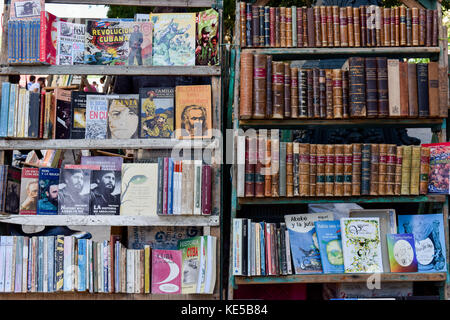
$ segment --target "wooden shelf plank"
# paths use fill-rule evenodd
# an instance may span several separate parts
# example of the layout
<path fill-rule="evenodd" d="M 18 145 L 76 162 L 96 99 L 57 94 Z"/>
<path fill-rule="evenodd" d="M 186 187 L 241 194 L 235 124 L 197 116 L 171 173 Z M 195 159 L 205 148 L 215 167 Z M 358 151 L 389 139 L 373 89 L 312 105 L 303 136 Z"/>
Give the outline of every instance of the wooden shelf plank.
<path fill-rule="evenodd" d="M 26 293 L 0 293 L 0 299 L 3 300 L 212 300 L 210 299 L 217 300 L 220 298 L 218 293 L 210 294 L 136 294 L 114 293 L 99 293 L 77 292 L 63 292 L 41 293 L 33 293 L 30 292 Z"/>
<path fill-rule="evenodd" d="M 252 205 L 283 204 L 320 203 L 331 203 L 342 202 L 346 203 L 350 202 L 359 203 L 397 203 L 420 202 L 446 202 L 446 195 L 434 194 L 429 195 L 411 196 L 371 196 L 349 197 L 299 197 L 259 198 L 238 198 L 239 205 Z"/>
<path fill-rule="evenodd" d="M 127 1 L 121 0 L 46 0 L 46 3 L 71 4 L 78 4 L 101 5 L 119 5 L 142 6 L 154 6 L 177 7 L 211 7 L 218 1 L 212 0 L 169 0 L 171 1 L 163 0 L 131 0 Z"/>
<path fill-rule="evenodd" d="M 0 223 L 5 223 L 27 225 L 60 226 L 60 225 L 77 226 L 219 226 L 219 216 L 215 215 L 208 216 L 178 215 L 143 217 L 145 216 L 98 216 L 90 215 L 86 216 L 80 215 L 5 215 L 0 215 Z"/>
<path fill-rule="evenodd" d="M 244 284 L 263 284 L 278 283 L 276 284 L 285 283 L 327 283 L 358 282 L 366 282 L 368 278 L 373 276 L 375 274 L 369 273 L 367 274 L 318 274 L 279 276 L 267 276 L 253 277 L 235 276 L 235 282 L 237 285 Z M 380 273 L 381 279 L 380 281 L 391 282 L 416 281 L 442 281 L 446 280 L 446 273 Z"/>
<path fill-rule="evenodd" d="M 168 67 L 162 66 L 113 66 L 91 65 L 59 66 L 35 65 L 11 65 L 0 68 L 0 75 L 43 74 L 62 74 L 85 75 L 161 75 L 175 76 L 175 75 L 198 76 L 221 76 L 221 70 L 220 66 L 172 66 Z"/>

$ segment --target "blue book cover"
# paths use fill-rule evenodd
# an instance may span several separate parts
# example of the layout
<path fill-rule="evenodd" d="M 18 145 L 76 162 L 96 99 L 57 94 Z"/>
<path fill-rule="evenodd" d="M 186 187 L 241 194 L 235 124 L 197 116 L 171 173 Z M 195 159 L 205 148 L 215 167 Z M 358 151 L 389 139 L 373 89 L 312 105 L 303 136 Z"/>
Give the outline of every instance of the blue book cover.
<path fill-rule="evenodd" d="M 32 244 L 33 246 L 34 237 L 29 239 L 28 254 L 28 264 L 27 273 L 28 271 L 27 278 L 27 291 L 30 292 L 31 290 L 32 272 L 33 264 L 36 263 L 33 255 L 33 251 Z"/>
<path fill-rule="evenodd" d="M 86 243 L 87 239 L 79 239 L 78 242 L 78 291 L 85 291 L 86 289 Z"/>
<path fill-rule="evenodd" d="M 446 263 L 446 247 L 444 229 L 443 214 L 428 214 L 418 215 L 398 215 L 398 233 L 404 233 L 413 234 L 415 243 L 416 256 L 418 264 L 418 272 L 446 272 L 447 268 Z"/>
<path fill-rule="evenodd" d="M 167 214 L 173 214 L 173 177 L 174 165 L 173 158 L 169 158 L 169 160 L 168 165 L 169 163 L 168 170 L 168 197 L 167 210 L 168 210 Z"/>
<path fill-rule="evenodd" d="M 23 52 L 23 62 L 25 63 L 29 63 L 29 55 L 30 39 L 29 30 L 30 24 L 28 21 L 23 23 L 23 40 L 22 42 L 24 43 Z"/>
<path fill-rule="evenodd" d="M 10 90 L 9 107 L 7 136 L 10 137 L 14 137 L 14 128 L 15 130 L 14 121 L 16 100 L 18 97 L 18 91 L 19 89 L 18 84 L 11 84 Z"/>
<path fill-rule="evenodd" d="M 264 237 L 265 231 L 265 224 L 264 222 L 260 222 L 260 227 L 261 225 L 260 232 L 260 247 L 261 255 L 260 253 L 261 267 L 261 275 L 266 275 L 265 258 L 265 235 Z"/>
<path fill-rule="evenodd" d="M 108 264 L 108 242 L 106 239 L 103 243 L 102 249 L 103 251 L 103 278 L 104 282 L 103 287 L 104 292 L 109 292 L 108 283 L 108 278 L 109 274 L 108 269 L 109 271 Z"/>
<path fill-rule="evenodd" d="M 414 234 L 387 234 L 387 244 L 389 256 L 390 270 L 392 272 L 417 272 L 418 270 L 417 260 L 415 251 Z"/>
<path fill-rule="evenodd" d="M 37 215 L 58 215 L 58 189 L 60 173 L 60 169 L 56 168 L 39 168 L 39 189 L 37 211 Z"/>
<path fill-rule="evenodd" d="M 13 46 L 12 39 L 12 21 L 8 21 L 8 63 L 11 63 L 12 61 L 12 50 Z"/>
<path fill-rule="evenodd" d="M 340 221 L 336 220 L 331 221 L 316 221 L 315 226 L 323 270 L 324 273 L 344 273 L 344 264 L 342 246 Z"/>
<path fill-rule="evenodd" d="M 43 236 L 39 236 L 38 240 L 38 272 L 37 270 L 38 276 L 36 277 L 37 281 L 37 291 L 39 292 L 43 292 L 44 269 L 44 238 Z"/>
<path fill-rule="evenodd" d="M 0 137 L 6 137 L 7 135 L 8 119 L 9 107 L 9 103 L 10 91 L 11 83 L 7 82 L 3 82 L 2 85 L 1 103 L 0 116 Z"/>
<path fill-rule="evenodd" d="M 22 273 L 23 267 L 22 269 L 23 257 L 23 240 L 24 240 L 23 236 L 18 236 L 17 239 L 16 246 L 15 267 L 15 280 L 14 278 L 15 287 L 14 292 L 21 292 L 22 278 Z"/>
<path fill-rule="evenodd" d="M 54 292 L 54 249 L 55 237 L 53 236 L 49 236 L 48 243 L 48 291 L 50 292 Z"/>

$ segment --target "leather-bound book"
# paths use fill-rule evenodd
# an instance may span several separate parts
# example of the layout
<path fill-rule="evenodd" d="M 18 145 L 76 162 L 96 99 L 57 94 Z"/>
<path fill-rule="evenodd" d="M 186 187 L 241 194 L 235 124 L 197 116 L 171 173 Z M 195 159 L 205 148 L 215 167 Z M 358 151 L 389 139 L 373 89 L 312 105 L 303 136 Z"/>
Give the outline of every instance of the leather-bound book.
<path fill-rule="evenodd" d="M 370 195 L 378 195 L 378 192 L 379 180 L 381 176 L 381 171 L 379 175 L 380 159 L 380 151 L 379 149 L 380 145 L 378 144 L 371 144 L 370 157 L 371 157 L 370 162 L 370 175 L 371 173 L 370 182 Z"/>
<path fill-rule="evenodd" d="M 298 118 L 299 114 L 299 98 L 298 93 L 299 95 L 298 88 L 298 68 L 291 68 L 291 76 L 290 78 L 291 82 L 290 89 L 291 87 L 291 92 L 290 96 L 291 100 L 290 105 L 291 103 L 291 117 L 294 118 Z"/>
<path fill-rule="evenodd" d="M 419 195 L 420 176 L 421 154 L 421 146 L 412 146 L 411 157 L 411 168 L 410 189 L 410 194 L 413 195 Z"/>
<path fill-rule="evenodd" d="M 371 23 L 372 21 L 371 32 L 371 41 L 372 47 L 375 47 L 377 44 L 376 24 L 376 6 L 374 5 L 370 5 L 372 6 L 369 6 L 371 13 L 371 18 L 372 16 Z"/>
<path fill-rule="evenodd" d="M 266 139 L 266 146 L 264 170 L 265 174 L 264 177 L 265 183 L 265 187 L 264 196 L 267 197 L 271 197 L 272 195 L 272 181 L 271 168 L 272 160 L 271 149 L 272 151 L 271 144 L 271 139 Z"/>
<path fill-rule="evenodd" d="M 409 116 L 409 110 L 408 83 L 408 64 L 409 63 L 401 61 L 403 62 L 399 62 L 399 68 L 400 90 L 400 114 L 402 118 L 405 118 Z"/>
<path fill-rule="evenodd" d="M 340 45 L 343 47 L 348 47 L 348 25 L 347 12 L 345 7 L 341 7 L 339 8 L 340 22 Z"/>
<path fill-rule="evenodd" d="M 412 44 L 412 12 L 411 8 L 406 8 L 406 44 L 407 46 L 411 46 Z"/>
<path fill-rule="evenodd" d="M 281 9 L 280 7 L 276 7 L 275 10 L 275 43 L 276 47 L 281 47 Z"/>
<path fill-rule="evenodd" d="M 390 23 L 390 32 L 391 32 L 390 36 L 391 42 L 391 46 L 395 46 L 396 44 L 396 40 L 395 23 L 395 8 L 391 8 Z"/>
<path fill-rule="evenodd" d="M 259 7 L 254 5 L 252 7 L 252 28 L 253 46 L 255 47 L 259 47 L 260 45 L 259 30 L 260 32 L 259 25 Z"/>
<path fill-rule="evenodd" d="M 270 8 L 269 6 L 265 6 L 264 9 L 264 43 L 265 47 L 270 47 L 270 34 L 271 36 L 270 29 Z"/>
<path fill-rule="evenodd" d="M 293 143 L 289 141 L 286 145 L 286 196 L 289 197 L 293 197 Z"/>
<path fill-rule="evenodd" d="M 315 144 L 310 144 L 310 161 L 309 159 L 310 167 L 310 173 L 309 178 L 310 176 L 309 189 L 309 196 L 316 196 L 316 188 L 317 168 L 317 145 Z"/>
<path fill-rule="evenodd" d="M 429 173 L 430 169 L 430 148 L 428 147 L 423 147 L 422 145 L 421 149 L 420 162 L 420 169 L 419 190 L 419 194 L 427 194 L 428 192 Z"/>
<path fill-rule="evenodd" d="M 439 67 L 438 62 L 432 61 L 428 63 L 428 77 L 429 99 L 429 116 L 433 118 L 440 116 L 439 103 Z"/>
<path fill-rule="evenodd" d="M 371 145 L 369 144 L 364 144 L 362 145 L 361 154 L 361 195 L 369 195 L 370 193 L 370 175 L 371 149 Z"/>
<path fill-rule="evenodd" d="M 355 43 L 354 42 L 354 28 L 353 15 L 353 11 L 352 7 L 348 6 L 346 7 L 347 15 L 347 23 L 348 35 L 348 39 L 349 47 L 354 47 Z"/>
<path fill-rule="evenodd" d="M 240 41 L 241 47 L 245 47 L 247 46 L 246 39 L 246 3 L 242 1 L 240 3 L 239 1 L 240 12 L 239 10 L 240 18 Z"/>
<path fill-rule="evenodd" d="M 320 17 L 321 25 L 321 39 L 322 47 L 327 47 L 328 45 L 328 39 L 327 20 L 327 14 L 326 7 L 324 6 L 319 6 Z"/>
<path fill-rule="evenodd" d="M 353 7 L 353 11 L 354 37 L 354 41 L 355 47 L 361 47 L 361 38 L 360 34 L 361 32 L 360 17 L 359 8 L 357 7 Z"/>
<path fill-rule="evenodd" d="M 344 182 L 345 178 L 344 171 L 344 145 L 339 144 L 335 144 L 334 147 L 335 154 L 334 157 L 335 162 L 334 167 L 335 170 L 334 175 L 334 193 L 333 191 L 334 196 L 344 196 Z"/>
<path fill-rule="evenodd" d="M 401 8 L 397 7 L 393 10 L 395 10 L 395 46 L 400 46 L 400 9 Z"/>
<path fill-rule="evenodd" d="M 408 103 L 409 117 L 413 118 L 417 118 L 418 116 L 418 108 L 417 85 L 417 81 L 416 64 L 414 63 L 408 63 L 407 65 L 408 96 Z"/>
<path fill-rule="evenodd" d="M 279 197 L 279 191 L 280 185 L 279 186 L 280 153 L 280 146 L 279 133 L 279 129 L 271 129 L 271 164 L 272 188 L 272 197 Z"/>
<path fill-rule="evenodd" d="M 297 47 L 303 47 L 304 45 L 303 22 L 303 9 L 302 7 L 298 7 L 296 8 L 297 30 Z"/>
<path fill-rule="evenodd" d="M 281 47 L 285 47 L 287 46 L 286 41 L 286 7 L 280 7 L 280 45 Z"/>
<path fill-rule="evenodd" d="M 367 6 L 365 6 L 366 14 L 366 43 L 367 47 L 371 47 L 372 45 L 372 15 L 371 6 L 369 5 Z M 373 19 L 375 18 L 374 16 Z"/>
<path fill-rule="evenodd" d="M 326 99 L 326 70 L 324 69 L 319 69 L 319 106 L 320 118 L 325 119 L 326 117 L 327 100 Z"/>
<path fill-rule="evenodd" d="M 346 70 L 342 70 L 342 114 L 344 119 L 346 119 L 350 117 L 349 112 L 349 90 L 348 71 Z"/>
<path fill-rule="evenodd" d="M 397 146 L 396 151 L 396 155 L 395 176 L 394 193 L 395 195 L 399 195 L 401 194 L 402 174 L 403 151 L 403 146 Z"/>
<path fill-rule="evenodd" d="M 320 8 L 319 6 L 315 6 L 313 7 L 314 19 L 314 31 L 315 47 L 322 47 L 322 39 L 321 20 Z"/>
<path fill-rule="evenodd" d="M 309 47 L 311 42 L 312 46 L 314 43 L 313 36 L 311 39 L 313 40 L 310 40 L 309 32 L 310 25 L 311 27 L 312 32 L 314 32 L 313 14 L 313 10 L 312 8 L 308 8 L 304 6 L 302 9 L 303 21 L 302 19 L 303 29 L 303 47 Z M 309 20 L 308 15 L 311 15 L 311 19 L 313 20 Z M 308 13 L 310 9 L 311 14 L 308 14 Z"/>
<path fill-rule="evenodd" d="M 412 32 L 412 46 L 419 46 L 419 33 L 420 35 L 419 28 L 419 8 L 415 7 L 414 6 L 411 10 Z"/>
<path fill-rule="evenodd" d="M 297 8 L 296 6 L 292 6 L 291 9 L 291 16 L 292 14 L 291 21 L 292 19 L 291 24 L 291 47 L 297 47 L 297 35 L 298 37 L 297 28 Z"/>
<path fill-rule="evenodd" d="M 366 47 L 367 45 L 367 18 L 366 7 L 368 6 L 361 6 L 359 7 L 360 15 L 360 25 L 361 29 L 360 33 L 361 39 L 361 47 Z"/>
<path fill-rule="evenodd" d="M 448 76 L 448 68 L 445 66 L 439 66 L 439 105 L 440 117 L 443 118 L 447 118 L 448 116 L 448 81 L 449 83 Z"/>
<path fill-rule="evenodd" d="M 361 169 L 362 161 L 362 144 L 360 143 L 353 143 L 352 146 L 353 153 L 352 158 L 352 194 L 353 196 L 357 196 L 361 195 L 361 179 L 362 167 Z"/>
<path fill-rule="evenodd" d="M 378 188 L 378 195 L 384 195 L 386 194 L 387 172 L 387 154 L 388 148 L 387 144 L 380 144 L 379 147 L 379 167 Z"/>
<path fill-rule="evenodd" d="M 300 143 L 299 146 L 299 195 L 302 197 L 309 196 L 310 182 L 310 144 Z"/>
<path fill-rule="evenodd" d="M 433 21 L 432 40 L 432 46 L 438 46 L 438 25 L 439 23 L 438 12 L 436 8 L 434 11 L 433 9 Z"/>
<path fill-rule="evenodd" d="M 286 33 L 286 47 L 292 47 L 292 9 L 291 7 L 287 7 L 286 10 L 286 27 L 285 25 Z"/>
<path fill-rule="evenodd" d="M 333 118 L 336 119 L 342 119 L 343 117 L 343 110 L 342 79 L 342 70 L 340 69 L 333 69 L 332 72 L 332 98 Z"/>
<path fill-rule="evenodd" d="M 427 47 L 431 46 L 433 37 L 432 33 L 433 29 L 433 10 L 429 9 L 426 9 L 426 31 L 425 44 Z"/>
<path fill-rule="evenodd" d="M 273 79 L 272 77 L 273 89 L 273 104 L 272 109 L 273 107 L 273 113 L 272 117 L 275 119 L 282 119 L 284 116 L 284 80 L 285 68 L 283 62 L 277 62 L 272 62 Z"/>
<path fill-rule="evenodd" d="M 255 147 L 257 151 L 256 155 L 255 176 L 255 197 L 265 197 L 265 172 L 266 150 L 266 140 L 263 136 L 258 136 L 256 140 L 256 145 Z"/>
<path fill-rule="evenodd" d="M 298 118 L 307 118 L 308 116 L 308 96 L 307 71 L 304 69 L 298 69 L 298 109 L 299 107 L 298 114 Z"/>
<path fill-rule="evenodd" d="M 326 158 L 325 163 L 325 196 L 334 196 L 334 191 L 335 169 L 335 145 L 330 144 L 326 144 L 325 147 Z"/>
<path fill-rule="evenodd" d="M 391 9 L 389 8 L 383 8 L 384 12 L 384 46 L 386 47 L 391 46 L 391 42 L 390 35 L 391 35 L 390 30 L 390 23 Z"/>
<path fill-rule="evenodd" d="M 279 174 L 279 196 L 282 197 L 286 197 L 286 148 L 287 142 L 282 141 L 280 142 L 279 155 L 280 159 Z"/>
<path fill-rule="evenodd" d="M 419 46 L 423 46 L 425 45 L 426 29 L 426 9 L 419 8 Z"/>
<path fill-rule="evenodd" d="M 246 3 L 246 44 L 248 47 L 252 47 L 253 45 L 253 33 L 252 29 L 253 25 L 252 12 L 252 7 L 251 3 Z"/>
<path fill-rule="evenodd" d="M 331 69 L 327 69 L 325 70 L 326 82 L 326 119 L 333 119 L 333 113 L 334 115 L 333 108 L 333 82 L 332 71 Z"/>
<path fill-rule="evenodd" d="M 378 117 L 389 117 L 389 107 L 388 84 L 387 60 L 386 57 L 376 57 L 377 67 L 377 81 L 378 103 Z"/>
<path fill-rule="evenodd" d="M 255 197 L 255 177 L 256 155 L 257 151 L 256 146 L 256 138 L 252 138 L 246 137 L 245 158 L 245 184 L 244 191 L 245 197 Z"/>
<path fill-rule="evenodd" d="M 343 173 L 344 171 L 343 194 L 345 196 L 351 196 L 352 194 L 352 174 L 353 150 L 353 146 L 350 144 L 345 144 L 344 147 L 344 160 Z"/>
<path fill-rule="evenodd" d="M 244 50 L 241 54 L 241 59 L 240 70 L 241 74 L 240 91 L 240 111 L 239 115 L 240 119 L 249 119 L 252 117 L 253 99 L 253 74 L 254 60 L 253 53 Z"/>
<path fill-rule="evenodd" d="M 275 11 L 275 7 L 270 7 L 269 11 L 270 17 L 270 47 L 276 47 L 276 34 L 275 36 L 276 28 L 275 23 L 276 18 Z"/>
<path fill-rule="evenodd" d="M 333 24 L 333 38 L 335 48 L 340 46 L 340 18 L 339 7 L 337 6 L 332 6 Z"/>
<path fill-rule="evenodd" d="M 388 78 L 389 100 L 389 117 L 400 117 L 401 114 L 400 109 L 400 79 L 399 60 L 395 59 L 387 59 L 388 73 Z"/>
<path fill-rule="evenodd" d="M 307 39 L 308 47 L 315 47 L 316 45 L 316 33 L 315 12 L 314 8 L 308 8 L 306 9 L 307 19 L 305 20 L 307 23 Z M 319 28 L 317 32 L 321 32 Z"/>
<path fill-rule="evenodd" d="M 384 21 L 384 11 L 382 7 L 377 6 L 376 9 L 376 19 L 377 39 L 377 46 L 384 46 L 384 29 L 383 25 Z M 379 38 L 378 40 L 378 36 L 379 34 Z"/>
<path fill-rule="evenodd" d="M 291 72 L 290 63 L 285 61 L 284 65 L 285 69 L 284 82 L 284 101 L 285 99 L 284 106 L 284 117 L 286 118 L 290 118 L 291 116 L 291 87 L 290 89 L 291 83 Z"/>
<path fill-rule="evenodd" d="M 325 9 L 326 7 L 327 26 L 327 39 L 328 47 L 333 47 L 334 45 L 334 32 L 333 13 L 332 6 L 326 6 Z"/>
<path fill-rule="evenodd" d="M 325 170 L 326 154 L 326 150 L 325 145 L 321 144 L 317 144 L 317 150 L 316 148 L 317 153 L 316 162 L 316 173 L 317 171 L 316 178 L 316 190 L 315 195 L 318 196 L 324 196 L 325 194 Z"/>
<path fill-rule="evenodd" d="M 261 47 L 265 46 L 265 11 L 264 6 L 258 6 L 259 10 L 259 42 Z"/>
<path fill-rule="evenodd" d="M 307 76 L 307 104 L 308 114 L 308 118 L 314 118 L 314 98 L 313 71 L 312 69 L 308 69 L 306 70 Z"/>
<path fill-rule="evenodd" d="M 252 118 L 257 119 L 261 119 L 265 118 L 266 108 L 266 90 L 267 92 L 266 83 L 266 69 L 267 59 L 266 55 L 258 54 L 254 54 L 254 63 L 253 92 L 253 102 L 254 102 Z"/>
<path fill-rule="evenodd" d="M 417 81 L 417 90 L 418 102 L 419 118 L 425 118 L 429 116 L 429 98 L 428 93 L 429 95 L 428 84 L 428 63 L 416 63 Z"/>
<path fill-rule="evenodd" d="M 377 61 L 375 57 L 367 57 L 364 59 L 365 63 L 365 67 L 366 75 L 365 79 L 366 83 L 366 98 L 367 118 L 373 118 L 377 117 L 378 113 L 378 102 L 377 79 Z"/>
<path fill-rule="evenodd" d="M 399 9 L 400 19 L 400 46 L 406 46 L 407 40 L 406 42 L 407 35 L 406 16 L 406 7 L 402 5 Z"/>
<path fill-rule="evenodd" d="M 272 101 L 273 101 L 272 97 L 273 93 L 272 92 L 273 88 L 272 79 L 272 57 L 271 55 L 267 55 L 266 70 L 266 102 L 265 117 L 268 118 L 272 118 L 273 112 L 273 106 Z"/>
<path fill-rule="evenodd" d="M 387 155 L 386 176 L 386 195 L 394 195 L 395 193 L 395 183 L 396 161 L 396 145 L 394 144 L 388 144 L 387 147 Z"/>
<path fill-rule="evenodd" d="M 299 196 L 299 164 L 300 158 L 299 143 L 294 141 L 293 146 L 293 186 L 294 196 Z"/>
<path fill-rule="evenodd" d="M 364 58 L 358 57 L 351 57 L 348 59 L 349 65 L 349 112 L 351 118 L 361 118 L 366 117 L 366 98 L 365 79 L 365 75 Z"/>
<path fill-rule="evenodd" d="M 403 146 L 403 150 L 402 169 L 401 190 L 401 195 L 410 195 L 411 169 L 412 146 Z"/>
<path fill-rule="evenodd" d="M 319 84 L 320 72 L 318 68 L 314 68 L 312 69 L 313 77 L 313 118 L 317 118 L 316 119 L 320 118 L 320 86 Z"/>

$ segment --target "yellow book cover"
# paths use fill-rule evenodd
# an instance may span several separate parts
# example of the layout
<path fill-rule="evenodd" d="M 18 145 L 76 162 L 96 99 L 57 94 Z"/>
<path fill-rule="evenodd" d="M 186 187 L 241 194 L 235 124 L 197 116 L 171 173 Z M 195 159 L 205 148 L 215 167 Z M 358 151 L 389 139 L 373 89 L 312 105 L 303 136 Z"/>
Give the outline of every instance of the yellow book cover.
<path fill-rule="evenodd" d="M 145 275 L 144 284 L 144 293 L 150 293 L 150 266 L 151 268 L 150 259 L 150 251 L 151 249 L 149 245 L 145 245 L 144 248 L 144 277 Z"/>

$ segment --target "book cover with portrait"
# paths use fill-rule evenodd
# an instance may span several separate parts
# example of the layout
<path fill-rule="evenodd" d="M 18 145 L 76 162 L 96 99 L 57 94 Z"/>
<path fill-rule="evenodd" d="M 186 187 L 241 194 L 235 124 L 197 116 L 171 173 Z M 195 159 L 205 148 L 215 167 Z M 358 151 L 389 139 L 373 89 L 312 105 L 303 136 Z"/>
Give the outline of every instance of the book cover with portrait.
<path fill-rule="evenodd" d="M 176 117 L 175 124 L 176 128 L 175 135 L 177 139 L 198 139 L 211 138 L 212 134 L 211 130 L 212 126 L 211 93 L 211 85 L 195 85 L 193 86 L 177 86 L 175 92 L 176 103 L 175 107 Z"/>
<path fill-rule="evenodd" d="M 218 22 L 219 18 L 219 13 L 214 9 L 212 8 L 207 10 L 199 12 L 196 17 L 197 29 L 197 41 L 195 53 L 196 55 L 196 65 L 219 65 L 219 34 L 218 32 L 219 26 Z"/>
<path fill-rule="evenodd" d="M 90 208 L 90 215 L 119 215 L 120 211 L 121 180 L 121 172 L 114 170 L 93 170 L 91 173 Z"/>
<path fill-rule="evenodd" d="M 55 131 L 54 135 L 55 139 L 69 139 L 70 137 L 71 119 L 72 121 L 71 112 L 71 90 L 66 90 L 59 88 L 55 88 L 54 92 L 56 108 L 56 123 L 54 127 Z"/>
<path fill-rule="evenodd" d="M 129 139 L 138 138 L 139 116 L 138 105 L 139 99 L 139 95 L 119 95 L 108 100 L 107 125 L 107 139 Z"/>
<path fill-rule="evenodd" d="M 11 0 L 10 5 L 10 16 L 9 20 L 39 20 L 41 13 L 44 9 L 45 1 L 43 0 Z"/>
<path fill-rule="evenodd" d="M 108 100 L 119 97 L 115 95 L 86 95 L 86 122 L 85 139 L 107 139 L 108 123 Z"/>
<path fill-rule="evenodd" d="M 58 192 L 58 214 L 63 215 L 89 215 L 90 185 L 91 169 L 61 169 L 60 176 L 60 180 Z"/>
<path fill-rule="evenodd" d="M 161 87 L 159 88 L 156 87 L 152 88 L 139 88 L 139 95 L 140 119 L 140 138 L 170 138 L 174 129 L 174 120 L 175 88 L 171 87 Z"/>
<path fill-rule="evenodd" d="M 22 170 L 21 177 L 20 200 L 19 214 L 28 215 L 37 215 L 37 205 L 39 189 L 39 185 L 38 181 L 39 177 L 39 168 L 24 167 Z"/>
<path fill-rule="evenodd" d="M 58 212 L 58 193 L 59 183 L 60 169 L 56 168 L 39 168 L 39 194 L 38 199 L 37 214 L 42 215 L 56 215 Z"/>

